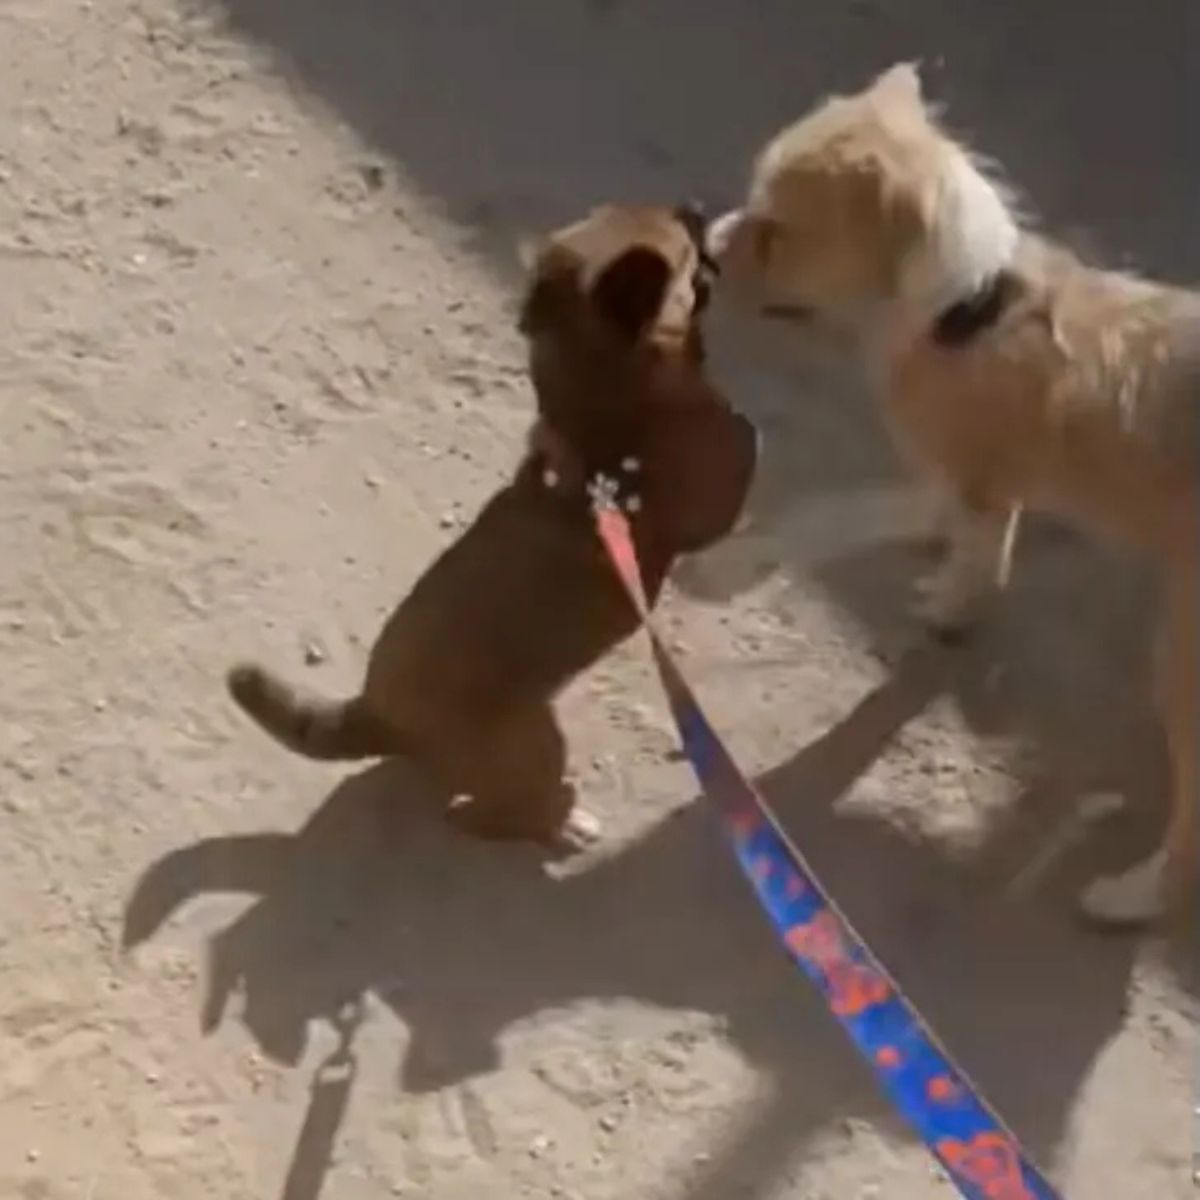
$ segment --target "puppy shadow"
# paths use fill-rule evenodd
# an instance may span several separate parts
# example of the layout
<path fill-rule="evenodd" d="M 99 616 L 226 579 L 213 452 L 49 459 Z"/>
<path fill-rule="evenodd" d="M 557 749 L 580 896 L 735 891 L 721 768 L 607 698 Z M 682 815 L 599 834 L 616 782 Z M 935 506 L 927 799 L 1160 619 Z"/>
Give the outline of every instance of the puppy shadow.
<path fill-rule="evenodd" d="M 899 1132 L 870 1079 L 812 992 L 786 963 L 726 849 L 708 805 L 696 800 L 556 878 L 531 850 L 471 843 L 432 816 L 409 772 L 388 762 L 341 783 L 298 833 L 216 838 L 176 851 L 149 868 L 129 898 L 123 935 L 127 948 L 148 939 L 190 901 L 210 892 L 239 892 L 256 898 L 244 915 L 211 936 L 209 986 L 201 1017 L 206 1029 L 220 1023 L 232 992 L 242 993 L 241 1018 L 267 1055 L 290 1066 L 300 1062 L 314 1018 L 337 1024 L 348 1007 L 372 995 L 394 1012 L 409 1031 L 398 1080 L 410 1092 L 437 1090 L 497 1068 L 503 1031 L 540 1013 L 584 1001 L 631 999 L 663 1009 L 721 1017 L 730 1040 L 770 1081 L 769 1109 L 695 1180 L 691 1200 L 751 1192 L 783 1174 L 806 1143 L 848 1118 L 865 1118 Z M 895 735 L 952 682 L 962 665 L 940 648 L 920 648 L 838 726 L 758 781 L 840 903 L 1035 1154 L 1052 1161 L 1077 1089 L 1094 1057 L 1120 1025 L 1132 954 L 1128 941 L 1084 938 L 1060 910 L 1039 903 L 1002 904 L 975 863 L 887 821 L 837 813 L 835 802 L 869 768 Z M 1018 1045 L 1021 1063 L 1038 1062 L 1036 1077 L 1013 1060 Z"/>

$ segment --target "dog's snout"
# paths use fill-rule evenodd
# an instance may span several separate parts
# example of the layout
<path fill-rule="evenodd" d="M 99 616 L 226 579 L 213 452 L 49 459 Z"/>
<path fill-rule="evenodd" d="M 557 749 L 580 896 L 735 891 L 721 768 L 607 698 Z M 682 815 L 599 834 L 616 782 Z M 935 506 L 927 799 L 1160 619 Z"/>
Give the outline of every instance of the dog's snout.
<path fill-rule="evenodd" d="M 678 205 L 675 211 L 675 216 L 685 228 L 698 247 L 702 247 L 707 226 L 707 220 L 703 206 L 695 200 L 688 200 Z"/>

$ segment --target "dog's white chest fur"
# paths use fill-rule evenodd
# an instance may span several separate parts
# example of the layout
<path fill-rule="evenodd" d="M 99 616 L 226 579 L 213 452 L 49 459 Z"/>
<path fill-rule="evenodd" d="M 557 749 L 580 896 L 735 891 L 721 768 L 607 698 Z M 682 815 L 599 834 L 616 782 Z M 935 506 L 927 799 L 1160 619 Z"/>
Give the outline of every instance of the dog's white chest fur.
<path fill-rule="evenodd" d="M 1020 238 L 1018 226 L 1002 195 L 958 147 L 947 146 L 945 165 L 932 199 L 930 236 L 914 251 L 903 272 L 901 291 L 906 306 L 918 309 L 923 317 L 933 316 L 974 293 L 1012 262 Z"/>

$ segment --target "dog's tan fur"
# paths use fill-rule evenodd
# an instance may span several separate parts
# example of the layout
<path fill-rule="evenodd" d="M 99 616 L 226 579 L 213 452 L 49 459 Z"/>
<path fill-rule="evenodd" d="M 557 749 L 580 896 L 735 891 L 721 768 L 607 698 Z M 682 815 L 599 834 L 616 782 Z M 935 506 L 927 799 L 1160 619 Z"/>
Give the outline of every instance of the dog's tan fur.
<path fill-rule="evenodd" d="M 576 798 L 564 775 L 567 755 L 551 702 L 563 686 L 637 628 L 637 617 L 594 531 L 584 484 L 597 473 L 622 476 L 641 504 L 629 517 L 652 603 L 676 554 L 700 549 L 729 531 L 744 501 L 754 462 L 754 432 L 705 380 L 699 325 L 702 228 L 691 228 L 666 210 L 608 208 L 550 238 L 533 265 L 521 321 L 529 342 L 539 419 L 514 479 L 488 503 L 471 527 L 427 571 L 388 621 L 372 650 L 361 694 L 340 703 L 305 698 L 258 666 L 238 666 L 228 677 L 237 704 L 281 743 L 313 758 L 340 759 L 408 755 L 431 769 L 450 792 L 468 798 L 452 810 L 457 821 L 480 835 L 556 841 L 568 821 Z"/>
<path fill-rule="evenodd" d="M 1133 922 L 1157 917 L 1195 873 L 1200 777 L 1200 295 L 1085 265 L 1074 254 L 1021 230 L 1005 193 L 927 109 L 914 68 L 894 67 L 857 95 L 833 98 L 775 138 L 760 155 L 744 207 L 713 224 L 709 243 L 737 291 L 767 313 L 794 319 L 829 319 L 860 331 L 879 378 L 886 417 L 905 458 L 950 498 L 948 556 L 926 588 L 924 612 L 938 626 L 957 626 L 972 617 L 995 583 L 1006 529 L 1022 507 L 1053 511 L 1151 555 L 1162 565 L 1164 600 L 1160 696 L 1174 773 L 1170 824 L 1159 851 L 1123 876 L 1097 881 L 1084 896 L 1085 909 L 1098 919 Z M 961 346 L 940 344 L 932 335 L 939 313 L 973 295 L 1004 271 L 1011 290 L 997 320 Z"/>

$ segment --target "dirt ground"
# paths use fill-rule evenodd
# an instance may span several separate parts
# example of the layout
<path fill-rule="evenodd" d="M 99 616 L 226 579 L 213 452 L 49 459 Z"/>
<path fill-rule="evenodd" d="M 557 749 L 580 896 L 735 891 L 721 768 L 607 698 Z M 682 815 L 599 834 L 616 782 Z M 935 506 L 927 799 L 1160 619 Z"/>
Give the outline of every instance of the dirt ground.
<path fill-rule="evenodd" d="M 513 321 L 515 237 L 609 196 L 735 198 L 754 144 L 821 92 L 918 53 L 954 120 L 1004 163 L 1046 221 L 1107 255 L 1182 280 L 1200 277 L 1197 28 L 1188 0 L 1077 6 L 979 0 L 505 0 L 0 0 L 0 656 L 0 1195 L 28 1200 L 378 1200 L 382 1197 L 700 1200 L 920 1200 L 951 1195 L 769 936 L 682 764 L 640 648 L 631 646 L 571 691 L 565 706 L 577 769 L 605 836 L 589 854 L 550 868 L 529 851 L 468 845 L 445 831 L 399 766 L 352 772 L 292 760 L 236 717 L 219 686 L 231 657 L 252 653 L 329 690 L 352 684 L 381 615 L 510 467 L 530 408 Z M 719 369 L 768 438 L 758 531 L 682 572 L 667 617 L 697 689 L 816 867 L 958 1056 L 1073 1200 L 1185 1200 L 1191 1189 L 1191 1093 L 1197 1018 L 1187 966 L 1157 938 L 1096 938 L 1074 922 L 1073 889 L 1148 848 L 1163 816 L 1161 747 L 1146 699 L 1144 584 L 1132 567 L 1050 529 L 1028 539 L 1005 611 L 975 645 L 951 655 L 925 649 L 903 608 L 914 570 L 888 452 L 851 376 L 832 352 L 784 352 L 720 320 Z M 1127 812 L 1084 830 L 1072 814 L 1095 788 L 1127 796 Z"/>

